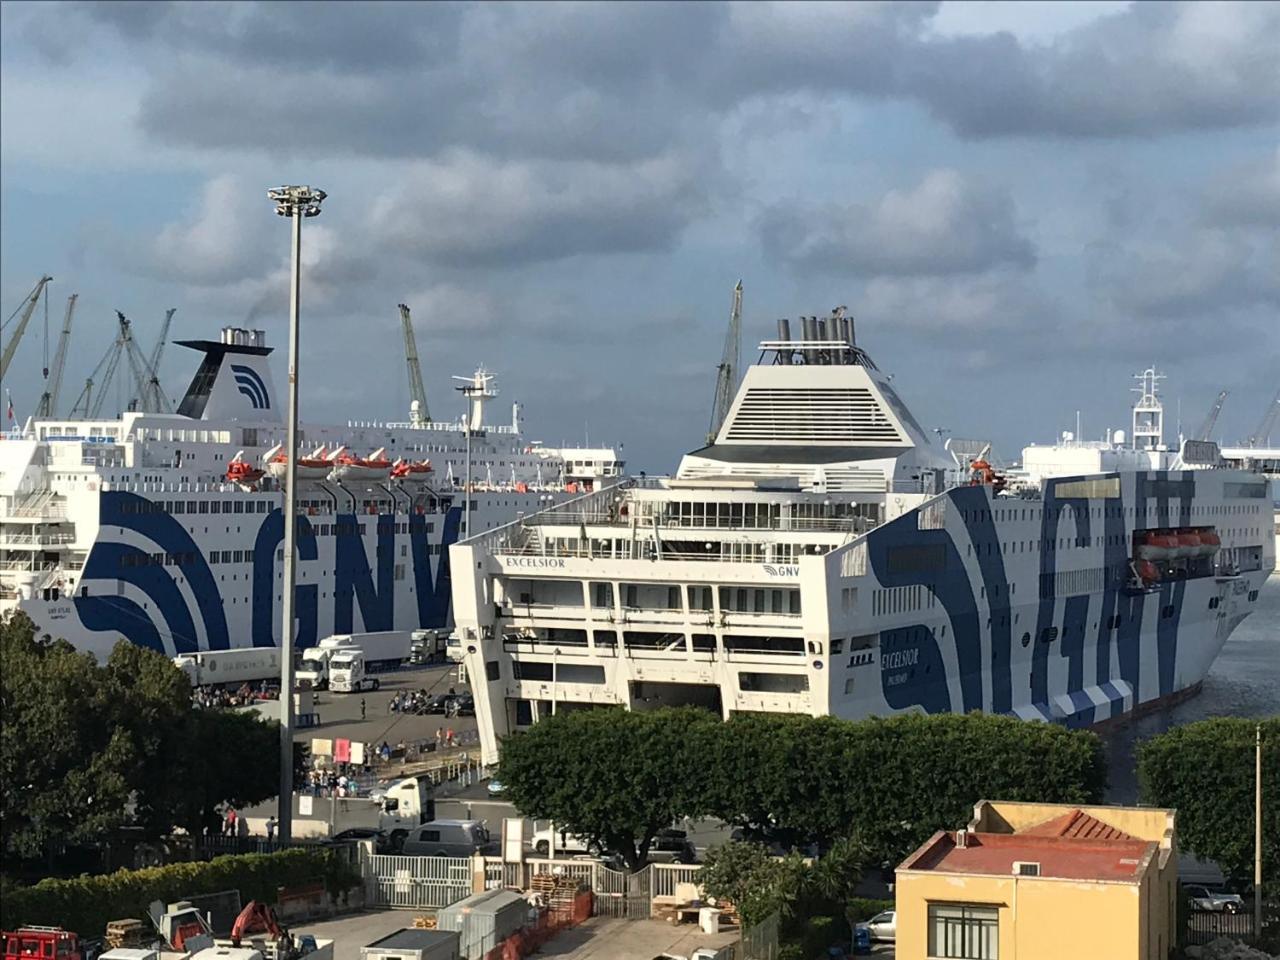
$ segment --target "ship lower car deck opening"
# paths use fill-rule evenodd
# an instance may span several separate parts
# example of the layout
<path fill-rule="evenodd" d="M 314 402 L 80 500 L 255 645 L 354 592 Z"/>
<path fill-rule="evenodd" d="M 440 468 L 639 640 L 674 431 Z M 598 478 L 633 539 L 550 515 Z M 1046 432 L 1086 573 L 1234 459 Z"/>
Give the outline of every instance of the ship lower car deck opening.
<path fill-rule="evenodd" d="M 645 711 L 674 706 L 692 706 L 702 708 L 723 716 L 723 708 L 720 687 L 716 684 L 640 681 L 632 681 L 630 685 L 630 706 L 633 711 Z"/>

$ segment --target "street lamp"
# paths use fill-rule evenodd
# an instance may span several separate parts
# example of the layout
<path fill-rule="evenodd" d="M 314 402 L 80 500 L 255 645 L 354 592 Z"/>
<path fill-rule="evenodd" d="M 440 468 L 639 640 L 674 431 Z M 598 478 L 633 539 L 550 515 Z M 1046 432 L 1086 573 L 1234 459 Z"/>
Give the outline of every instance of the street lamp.
<path fill-rule="evenodd" d="M 558 678 L 558 659 L 561 653 L 558 647 L 553 649 L 552 658 L 553 675 L 552 680 L 551 714 L 555 717 L 557 704 Z"/>
<path fill-rule="evenodd" d="M 327 193 L 307 186 L 284 186 L 268 191 L 268 198 L 275 204 L 277 215 L 291 218 L 292 238 L 288 380 L 287 470 L 285 484 L 281 656 L 281 692 L 280 699 L 281 745 L 278 809 L 278 834 L 281 844 L 291 841 L 293 780 L 293 661 L 295 558 L 297 514 L 296 483 L 296 466 L 298 446 L 298 348 L 299 332 L 301 228 L 303 219 L 316 216 Z"/>

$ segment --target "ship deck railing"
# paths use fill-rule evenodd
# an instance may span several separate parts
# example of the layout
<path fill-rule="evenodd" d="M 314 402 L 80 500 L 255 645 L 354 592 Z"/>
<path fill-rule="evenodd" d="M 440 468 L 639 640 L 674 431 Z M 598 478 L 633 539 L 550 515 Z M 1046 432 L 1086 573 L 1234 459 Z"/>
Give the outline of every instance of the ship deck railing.
<path fill-rule="evenodd" d="M 557 515 L 552 511 L 547 511 L 525 518 L 525 525 L 529 527 L 556 526 L 568 527 L 586 525 L 594 527 L 605 526 L 627 531 L 634 527 L 648 531 L 655 529 L 664 533 L 678 530 L 692 532 L 734 530 L 749 532 L 802 532 L 865 533 L 875 524 L 867 518 L 828 518 L 778 517 L 765 522 L 736 520 L 732 518 L 707 518 L 702 520 L 680 517 L 655 517 L 643 514 L 621 513 L 617 509 L 602 511 L 580 511 L 566 515 Z"/>
<path fill-rule="evenodd" d="M 76 534 L 72 533 L 13 534 L 3 532 L 0 536 L 0 546 L 36 546 L 65 544 L 74 542 Z"/>

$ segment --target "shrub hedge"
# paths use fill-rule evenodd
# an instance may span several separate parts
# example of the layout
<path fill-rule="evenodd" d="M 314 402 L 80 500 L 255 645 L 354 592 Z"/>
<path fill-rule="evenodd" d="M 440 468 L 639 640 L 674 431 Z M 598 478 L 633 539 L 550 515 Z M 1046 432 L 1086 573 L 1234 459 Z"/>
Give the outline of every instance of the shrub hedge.
<path fill-rule="evenodd" d="M 278 887 L 292 887 L 322 880 L 330 896 L 339 896 L 359 884 L 359 875 L 333 850 L 297 848 L 274 853 L 223 856 L 207 862 L 189 862 L 139 870 L 121 870 L 111 874 L 65 879 L 45 879 L 32 886 L 7 889 L 0 903 L 0 926 L 10 930 L 22 924 L 58 925 L 91 939 L 102 936 L 109 921 L 126 918 L 146 918 L 148 904 L 156 900 L 168 903 L 187 896 L 239 889 L 243 903 L 253 899 L 275 902 Z"/>

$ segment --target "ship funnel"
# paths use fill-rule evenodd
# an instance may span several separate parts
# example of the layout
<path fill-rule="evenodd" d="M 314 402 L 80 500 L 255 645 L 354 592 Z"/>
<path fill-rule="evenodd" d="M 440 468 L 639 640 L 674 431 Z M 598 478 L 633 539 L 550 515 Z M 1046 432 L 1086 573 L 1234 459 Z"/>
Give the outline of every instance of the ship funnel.
<path fill-rule="evenodd" d="M 790 325 L 789 319 L 780 317 L 777 321 L 778 340 L 784 343 L 791 341 Z M 790 365 L 792 358 L 791 351 L 784 348 L 778 352 L 779 361 L 783 364 Z"/>

